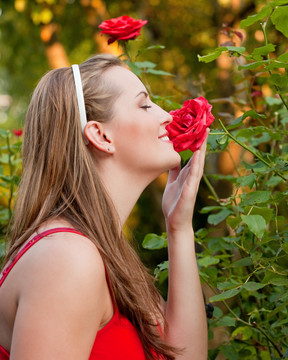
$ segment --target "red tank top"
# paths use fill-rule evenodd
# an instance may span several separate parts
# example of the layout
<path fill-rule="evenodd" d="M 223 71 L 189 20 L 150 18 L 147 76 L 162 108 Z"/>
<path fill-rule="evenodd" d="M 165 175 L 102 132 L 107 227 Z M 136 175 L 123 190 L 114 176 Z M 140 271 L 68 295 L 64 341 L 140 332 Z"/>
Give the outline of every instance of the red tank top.
<path fill-rule="evenodd" d="M 136 330 L 130 321 L 119 313 L 117 306 L 114 306 L 114 315 L 108 324 L 98 331 L 93 345 L 89 360 L 145 360 L 145 356 L 141 341 Z M 42 233 L 37 235 L 27 243 L 17 255 L 12 263 L 8 266 L 5 269 L 0 277 L 0 288 L 13 267 L 25 252 L 39 240 L 48 235 L 60 232 L 69 232 L 78 234 L 84 236 L 82 233 L 70 228 L 56 228 L 45 231 Z M 10 356 L 7 350 L 0 346 L 0 360 L 9 360 Z M 109 285 L 109 280 L 107 276 L 108 287 Z"/>

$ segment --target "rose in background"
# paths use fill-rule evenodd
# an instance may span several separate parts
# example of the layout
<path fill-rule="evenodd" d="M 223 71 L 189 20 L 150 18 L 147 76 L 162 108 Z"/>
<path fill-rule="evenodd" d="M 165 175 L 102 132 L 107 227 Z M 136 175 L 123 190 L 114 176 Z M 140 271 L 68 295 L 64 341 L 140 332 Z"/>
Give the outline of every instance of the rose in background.
<path fill-rule="evenodd" d="M 22 136 L 23 132 L 23 130 L 21 129 L 12 129 L 12 131 L 14 134 L 14 135 L 18 137 Z"/>
<path fill-rule="evenodd" d="M 109 20 L 102 22 L 98 27 L 102 29 L 101 34 L 106 34 L 110 36 L 108 40 L 108 45 L 118 40 L 132 40 L 139 36 L 141 28 L 147 23 L 147 20 L 140 20 L 142 19 L 137 20 L 126 15 L 117 18 L 113 18 Z"/>
<path fill-rule="evenodd" d="M 190 149 L 193 152 L 200 148 L 206 137 L 206 129 L 212 124 L 215 119 L 211 112 L 212 107 L 204 97 L 199 97 L 185 101 L 181 109 L 177 109 L 170 112 L 173 118 L 172 122 L 166 126 L 166 130 L 168 131 L 170 140 L 173 142 L 174 148 L 177 152 L 179 152 Z"/>

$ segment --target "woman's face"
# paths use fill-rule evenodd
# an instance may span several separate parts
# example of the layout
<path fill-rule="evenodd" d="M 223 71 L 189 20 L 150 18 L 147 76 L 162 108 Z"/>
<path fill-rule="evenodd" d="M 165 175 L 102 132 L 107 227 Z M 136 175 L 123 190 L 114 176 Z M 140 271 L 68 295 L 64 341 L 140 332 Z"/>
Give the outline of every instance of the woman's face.
<path fill-rule="evenodd" d="M 115 150 L 114 157 L 123 164 L 125 169 L 133 171 L 140 175 L 144 172 L 149 173 L 153 177 L 157 176 L 167 170 L 178 165 L 180 161 L 180 155 L 174 150 L 172 142 L 169 139 L 165 128 L 172 120 L 172 116 L 150 100 L 145 87 L 138 77 L 124 67 L 116 66 L 105 72 L 105 77 L 111 87 L 115 85 L 120 94 L 113 106 L 113 118 L 108 124 L 110 131 L 113 135 L 113 139 Z"/>

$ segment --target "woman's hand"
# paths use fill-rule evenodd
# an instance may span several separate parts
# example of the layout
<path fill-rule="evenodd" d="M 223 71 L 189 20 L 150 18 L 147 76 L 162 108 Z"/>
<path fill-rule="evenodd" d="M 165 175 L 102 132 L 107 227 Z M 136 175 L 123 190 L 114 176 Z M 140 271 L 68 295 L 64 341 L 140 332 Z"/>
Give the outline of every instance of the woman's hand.
<path fill-rule="evenodd" d="M 199 150 L 195 151 L 192 157 L 183 169 L 179 166 L 170 170 L 167 184 L 163 196 L 162 207 L 167 226 L 167 231 L 172 232 L 181 232 L 192 228 L 192 220 L 194 209 L 196 199 L 200 181 L 202 177 L 204 165 L 207 140 L 209 131 L 208 129 L 206 139 Z"/>
<path fill-rule="evenodd" d="M 194 152 L 193 156 L 185 167 L 181 170 L 180 166 L 171 170 L 169 176 L 166 188 L 164 193 L 162 206 L 166 221 L 168 239 L 169 271 L 169 277 L 168 294 L 165 312 L 168 325 L 168 329 L 166 333 L 166 338 L 167 342 L 184 350 L 183 354 L 176 357 L 177 360 L 188 360 L 193 359 L 202 360 L 207 359 L 208 348 L 207 329 L 207 324 L 204 304 L 195 253 L 194 235 L 192 225 L 192 218 L 199 185 L 203 172 L 207 138 L 200 149 Z"/>

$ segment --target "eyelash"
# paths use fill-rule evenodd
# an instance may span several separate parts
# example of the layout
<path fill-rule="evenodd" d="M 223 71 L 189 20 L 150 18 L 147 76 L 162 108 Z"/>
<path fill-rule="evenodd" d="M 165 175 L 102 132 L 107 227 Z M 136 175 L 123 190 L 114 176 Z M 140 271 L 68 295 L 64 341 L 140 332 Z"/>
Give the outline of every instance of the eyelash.
<path fill-rule="evenodd" d="M 146 109 L 148 109 L 152 107 L 153 106 L 148 105 L 145 105 L 141 106 L 141 108 Z"/>

